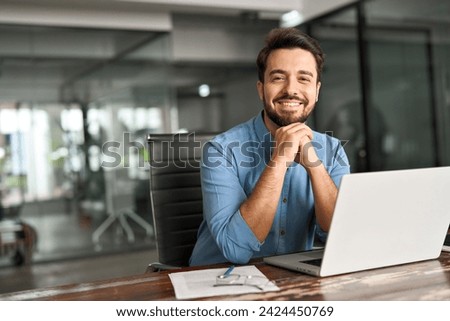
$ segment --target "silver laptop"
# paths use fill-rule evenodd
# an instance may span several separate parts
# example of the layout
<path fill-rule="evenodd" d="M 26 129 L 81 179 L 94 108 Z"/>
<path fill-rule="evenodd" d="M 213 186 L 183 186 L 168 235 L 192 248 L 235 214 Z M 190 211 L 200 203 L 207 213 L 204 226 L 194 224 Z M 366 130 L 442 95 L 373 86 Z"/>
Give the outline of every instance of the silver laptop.
<path fill-rule="evenodd" d="M 269 264 L 317 276 L 328 276 L 437 258 L 440 254 L 450 221 L 450 167 L 438 167 L 433 168 L 350 174 L 343 177 L 339 189 L 337 201 L 325 249 L 267 257 L 263 260 Z"/>

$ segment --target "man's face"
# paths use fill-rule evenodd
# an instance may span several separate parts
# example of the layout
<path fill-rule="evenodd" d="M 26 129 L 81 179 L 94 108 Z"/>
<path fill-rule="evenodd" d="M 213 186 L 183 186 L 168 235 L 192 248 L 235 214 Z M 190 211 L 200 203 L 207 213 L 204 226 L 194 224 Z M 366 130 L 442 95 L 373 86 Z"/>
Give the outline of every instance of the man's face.
<path fill-rule="evenodd" d="M 317 77 L 316 62 L 313 55 L 308 51 L 298 48 L 292 49 L 279 49 L 274 51 L 269 55 L 264 76 L 264 83 L 258 81 L 257 86 L 259 97 L 264 102 L 265 120 L 273 122 L 278 128 L 296 122 L 304 123 L 313 110 L 318 97 L 321 83 L 317 81 Z M 274 126 L 266 123 L 269 128 Z"/>

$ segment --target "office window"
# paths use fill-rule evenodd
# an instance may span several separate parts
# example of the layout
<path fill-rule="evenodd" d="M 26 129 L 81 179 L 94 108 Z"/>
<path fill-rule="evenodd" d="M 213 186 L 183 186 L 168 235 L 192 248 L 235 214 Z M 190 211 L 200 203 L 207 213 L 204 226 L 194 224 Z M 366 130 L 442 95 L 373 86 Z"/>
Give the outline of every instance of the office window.
<path fill-rule="evenodd" d="M 352 172 L 427 167 L 450 164 L 449 64 L 449 47 L 448 19 L 449 3 L 436 0 L 429 2 L 394 0 L 375 0 L 355 4 L 338 12 L 326 15 L 302 26 L 320 41 L 327 55 L 320 98 L 312 122 L 319 131 L 329 131 L 344 141 Z"/>
<path fill-rule="evenodd" d="M 381 109 L 388 127 L 388 139 L 383 143 L 388 153 L 384 158 L 383 168 L 388 169 L 425 167 L 450 164 L 448 156 L 448 134 L 447 129 L 449 123 L 446 76 L 448 69 L 448 54 L 444 55 L 450 39 L 448 31 L 448 13 L 450 9 L 450 3 L 437 0 L 425 1 L 376 0 L 364 3 L 367 20 L 368 50 L 369 71 L 371 76 L 369 86 L 371 106 Z"/>
<path fill-rule="evenodd" d="M 366 170 L 365 159 L 364 130 L 362 114 L 362 106 L 360 76 L 358 51 L 357 22 L 356 9 L 351 9 L 330 16 L 311 25 L 311 35 L 318 39 L 326 55 L 325 64 L 322 76 L 322 85 L 319 98 L 314 114 L 314 123 L 318 131 L 326 133 L 341 140 L 348 157 L 353 172 Z"/>
<path fill-rule="evenodd" d="M 368 49 L 370 77 L 370 88 L 369 123 L 371 158 L 374 168 L 383 169 L 419 168 L 433 166 L 435 162 L 436 148 L 433 135 L 433 110 L 431 104 L 431 90 L 428 63 L 430 59 L 427 50 L 428 36 L 427 32 L 412 30 L 402 30 L 388 29 L 378 30 L 374 27 L 369 27 L 369 44 Z"/>
<path fill-rule="evenodd" d="M 8 207 L 21 205 L 26 202 L 73 196 L 72 174 L 82 170 L 82 155 L 76 147 L 83 144 L 81 111 L 76 108 L 65 110 L 65 106 L 48 104 L 34 105 L 24 103 L 20 105 L 8 106 L 4 103 L 0 109 L 1 159 L 2 205 Z"/>

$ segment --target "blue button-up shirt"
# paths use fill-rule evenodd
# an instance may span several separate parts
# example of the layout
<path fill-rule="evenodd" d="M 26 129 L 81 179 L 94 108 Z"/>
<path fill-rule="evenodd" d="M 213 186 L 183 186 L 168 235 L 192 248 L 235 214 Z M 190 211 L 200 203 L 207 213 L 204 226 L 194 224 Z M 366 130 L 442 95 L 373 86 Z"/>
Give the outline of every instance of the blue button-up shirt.
<path fill-rule="evenodd" d="M 245 264 L 252 258 L 286 253 L 303 250 L 308 250 L 312 248 L 315 233 L 323 234 L 316 223 L 314 212 L 314 198 L 311 182 L 304 167 L 295 162 L 287 169 L 276 214 L 270 231 L 264 242 L 260 243 L 241 215 L 239 207 L 252 192 L 259 178 L 269 161 L 273 145 L 273 138 L 263 122 L 262 112 L 259 115 L 217 136 L 203 147 L 201 174 L 204 218 L 199 229 L 197 242 L 190 260 L 190 265 L 202 265 L 229 261 L 240 264 Z M 338 187 L 342 176 L 349 173 L 348 160 L 339 140 L 324 134 L 314 132 L 313 145 L 319 158 L 325 166 L 333 181 Z"/>

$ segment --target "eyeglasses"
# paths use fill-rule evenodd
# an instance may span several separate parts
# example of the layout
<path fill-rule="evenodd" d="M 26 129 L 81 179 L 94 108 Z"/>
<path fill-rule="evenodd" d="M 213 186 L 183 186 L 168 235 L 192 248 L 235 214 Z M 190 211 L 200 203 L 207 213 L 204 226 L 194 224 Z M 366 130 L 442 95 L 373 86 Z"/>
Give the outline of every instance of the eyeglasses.
<path fill-rule="evenodd" d="M 230 275 L 220 275 L 216 277 L 216 284 L 214 284 L 214 287 L 223 286 L 250 286 L 255 287 L 262 290 L 268 285 L 273 283 L 264 276 L 250 275 L 228 274 Z"/>

